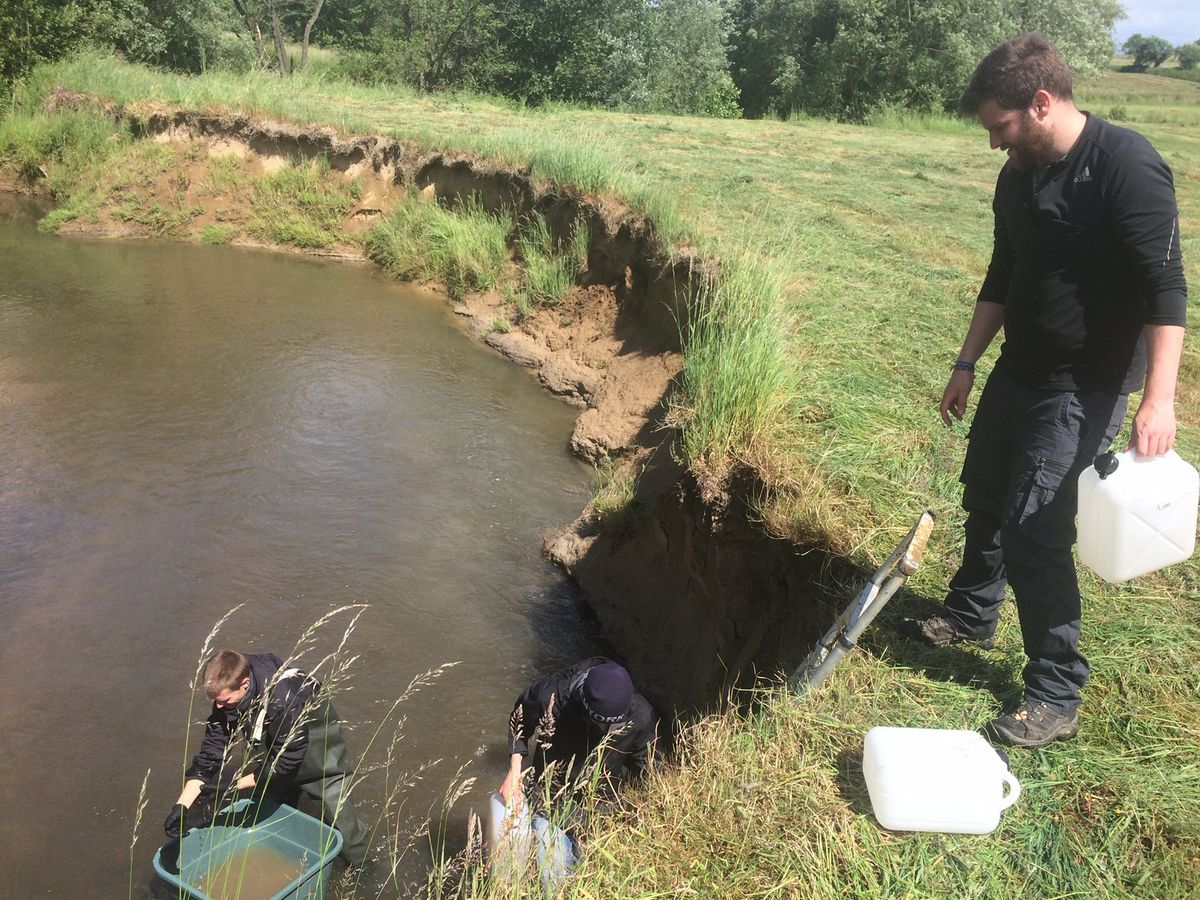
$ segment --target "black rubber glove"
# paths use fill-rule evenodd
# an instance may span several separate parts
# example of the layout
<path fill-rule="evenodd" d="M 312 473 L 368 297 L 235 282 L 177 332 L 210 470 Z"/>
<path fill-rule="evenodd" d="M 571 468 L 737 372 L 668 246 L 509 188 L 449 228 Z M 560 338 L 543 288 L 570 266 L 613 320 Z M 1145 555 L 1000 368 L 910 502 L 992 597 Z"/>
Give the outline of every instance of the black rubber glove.
<path fill-rule="evenodd" d="M 176 803 L 171 809 L 164 822 L 164 831 L 168 840 L 179 840 L 187 807 L 180 803 Z"/>

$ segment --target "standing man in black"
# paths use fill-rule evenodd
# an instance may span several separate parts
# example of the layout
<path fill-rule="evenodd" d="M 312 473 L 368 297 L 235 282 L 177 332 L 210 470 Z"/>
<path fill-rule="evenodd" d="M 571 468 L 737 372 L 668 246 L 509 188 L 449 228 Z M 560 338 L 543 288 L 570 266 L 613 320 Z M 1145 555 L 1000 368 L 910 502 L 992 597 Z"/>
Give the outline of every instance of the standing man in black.
<path fill-rule="evenodd" d="M 962 113 L 976 117 L 989 134 L 991 147 L 1008 153 L 993 200 L 995 226 L 993 254 L 959 358 L 955 363 L 939 409 L 946 424 L 965 415 L 976 362 L 1003 326 L 1005 343 L 979 400 L 963 469 L 963 507 L 968 513 L 962 566 L 950 582 L 944 612 L 916 623 L 920 636 L 937 647 L 965 641 L 991 647 L 1006 583 L 1013 587 L 1026 655 L 1024 702 L 988 726 L 999 741 L 1032 748 L 1075 735 L 1078 728 L 1077 706 L 1090 667 L 1079 649 L 1081 603 L 1073 557 L 1078 475 L 1114 438 L 1124 418 L 1128 392 L 1144 389 L 1133 423 L 1130 445 L 1140 456 L 1157 456 L 1172 448 L 1175 436 L 1174 396 L 1185 323 L 1186 296 L 1172 172 L 1144 137 L 1074 107 L 1071 73 L 1049 40 L 1031 33 L 999 45 L 980 62 L 961 101 Z"/>
<path fill-rule="evenodd" d="M 571 784 L 590 779 L 593 764 L 599 764 L 602 784 L 613 789 L 626 779 L 642 772 L 657 735 L 657 717 L 650 703 L 636 692 L 626 668 L 604 657 L 593 657 L 534 683 L 519 696 L 510 717 L 510 770 L 499 791 L 507 803 L 522 796 L 522 769 L 531 755 L 535 779 L 553 764 L 556 778 Z"/>

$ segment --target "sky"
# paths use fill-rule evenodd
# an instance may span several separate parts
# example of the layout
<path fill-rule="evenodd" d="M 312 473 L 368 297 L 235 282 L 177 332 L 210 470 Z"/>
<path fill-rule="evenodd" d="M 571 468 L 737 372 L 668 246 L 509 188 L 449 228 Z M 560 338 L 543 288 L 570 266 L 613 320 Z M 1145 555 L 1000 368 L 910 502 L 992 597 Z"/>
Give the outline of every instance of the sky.
<path fill-rule="evenodd" d="M 1200 40 L 1200 3 L 1195 0 L 1120 0 L 1128 17 L 1117 22 L 1113 30 L 1114 39 L 1118 48 L 1132 34 L 1139 33 L 1145 36 L 1156 36 L 1164 38 L 1176 46 Z"/>

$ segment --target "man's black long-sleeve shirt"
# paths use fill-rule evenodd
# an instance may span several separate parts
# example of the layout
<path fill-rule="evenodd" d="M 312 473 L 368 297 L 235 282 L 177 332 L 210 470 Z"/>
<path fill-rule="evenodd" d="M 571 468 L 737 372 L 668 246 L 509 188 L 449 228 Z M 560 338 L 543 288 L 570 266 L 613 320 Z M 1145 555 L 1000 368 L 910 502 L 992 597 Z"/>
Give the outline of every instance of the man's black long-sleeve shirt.
<path fill-rule="evenodd" d="M 1087 122 L 1079 138 L 1065 157 L 1041 172 L 1023 172 L 1006 163 L 999 176 L 994 196 L 995 236 L 992 260 L 978 299 L 1004 305 L 1005 340 L 997 366 L 1022 385 L 1038 389 L 1124 393 L 1141 388 L 1145 372 L 1144 324 L 1184 325 L 1187 293 L 1181 258 L 1177 208 L 1171 170 L 1147 140 L 1138 134 L 1087 114 Z"/>
<path fill-rule="evenodd" d="M 510 719 L 510 752 L 528 755 L 535 729 L 540 729 L 535 764 L 539 769 L 548 762 L 556 762 L 579 775 L 589 756 L 600 746 L 604 735 L 589 726 L 589 720 L 577 693 L 582 675 L 595 666 L 610 661 L 602 657 L 593 657 L 534 683 L 518 697 Z M 656 741 L 658 721 L 652 706 L 640 694 L 634 693 L 627 721 L 611 731 L 600 765 L 605 776 L 615 781 L 641 772 L 645 767 L 650 746 Z"/>
<path fill-rule="evenodd" d="M 250 685 L 244 698 L 236 707 L 212 708 L 200 749 L 186 772 L 186 778 L 198 778 L 214 784 L 223 773 L 226 777 L 234 773 L 226 758 L 234 731 L 240 729 L 247 740 L 251 738 L 263 704 L 267 703 L 261 746 L 256 748 L 249 770 L 237 774 L 255 774 L 260 784 L 272 779 L 287 779 L 298 771 L 308 749 L 308 725 L 314 717 L 320 683 L 301 672 L 285 677 L 279 671 L 283 661 L 273 654 L 248 655 L 250 666 Z"/>

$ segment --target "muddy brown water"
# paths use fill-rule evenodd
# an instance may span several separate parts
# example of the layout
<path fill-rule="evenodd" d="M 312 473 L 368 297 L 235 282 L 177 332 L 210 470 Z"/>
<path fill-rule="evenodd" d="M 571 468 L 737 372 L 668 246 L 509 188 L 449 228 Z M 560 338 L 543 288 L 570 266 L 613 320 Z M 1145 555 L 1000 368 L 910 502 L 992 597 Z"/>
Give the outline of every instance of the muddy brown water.
<path fill-rule="evenodd" d="M 305 871 L 308 863 L 303 859 L 297 859 L 268 846 L 253 845 L 230 855 L 220 864 L 207 871 L 194 882 L 203 893 L 215 900 L 269 900 L 292 885 Z"/>
<path fill-rule="evenodd" d="M 286 655 L 305 628 L 341 604 L 369 604 L 347 647 L 359 657 L 335 703 L 347 725 L 351 754 L 380 763 L 385 740 L 366 750 L 376 723 L 414 675 L 447 662 L 460 663 L 401 707 L 408 720 L 395 754 L 403 770 L 442 759 L 408 792 L 395 824 L 407 829 L 438 802 L 460 768 L 479 783 L 449 819 L 454 832 L 504 774 L 506 717 L 517 692 L 543 672 L 604 648 L 568 583 L 540 557 L 540 534 L 573 518 L 590 496 L 589 471 L 565 451 L 574 411 L 541 392 L 527 375 L 458 332 L 445 299 L 391 282 L 372 269 L 234 248 L 62 238 L 37 234 L 27 201 L 0 201 L 0 711 L 0 897 L 116 897 L 147 894 L 157 882 L 150 862 L 180 784 L 187 739 L 195 749 L 207 705 L 200 699 L 189 714 L 189 682 L 209 629 L 237 603 L 216 644 Z M 390 789 L 376 768 L 354 793 L 365 818 L 374 822 Z M 427 855 L 421 840 L 402 865 L 409 878 L 422 878 Z M 140 787 L 148 769 L 147 802 L 131 853 Z M 326 648 L 342 634 L 335 623 L 317 643 Z"/>

